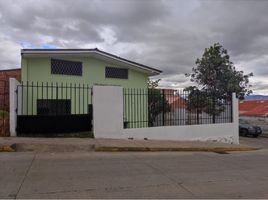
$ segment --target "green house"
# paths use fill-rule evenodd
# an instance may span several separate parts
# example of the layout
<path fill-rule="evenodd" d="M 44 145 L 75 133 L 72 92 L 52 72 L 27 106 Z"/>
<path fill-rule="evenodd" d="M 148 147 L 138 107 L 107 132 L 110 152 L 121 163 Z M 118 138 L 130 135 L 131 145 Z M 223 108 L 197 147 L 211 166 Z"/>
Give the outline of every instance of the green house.
<path fill-rule="evenodd" d="M 148 77 L 160 74 L 160 70 L 125 59 L 98 49 L 21 49 L 21 77 L 22 83 L 18 88 L 19 97 L 18 116 L 21 116 L 21 124 L 26 124 L 23 118 L 31 116 L 50 116 L 50 121 L 52 116 L 83 115 L 87 115 L 92 112 L 92 87 L 95 85 L 106 85 L 121 86 L 124 88 L 141 88 L 146 89 Z M 146 108 L 146 101 L 140 103 L 141 108 Z M 141 116 L 145 118 L 148 116 Z M 144 115 L 140 113 L 138 115 Z"/>
<path fill-rule="evenodd" d="M 119 85 L 125 88 L 147 88 L 147 80 L 148 76 L 159 75 L 161 71 L 117 56 L 97 49 L 21 49 L 22 80 L 24 82 L 28 81 L 31 82 L 47 82 L 62 83 L 85 84 L 92 86 L 97 84 L 112 85 Z M 119 73 L 124 73 L 124 76 L 107 74 L 109 70 L 116 74 Z M 52 66 L 54 60 L 56 66 Z M 61 69 L 53 69 L 52 67 L 59 68 Z M 58 66 L 60 65 L 66 65 L 64 66 Z"/>

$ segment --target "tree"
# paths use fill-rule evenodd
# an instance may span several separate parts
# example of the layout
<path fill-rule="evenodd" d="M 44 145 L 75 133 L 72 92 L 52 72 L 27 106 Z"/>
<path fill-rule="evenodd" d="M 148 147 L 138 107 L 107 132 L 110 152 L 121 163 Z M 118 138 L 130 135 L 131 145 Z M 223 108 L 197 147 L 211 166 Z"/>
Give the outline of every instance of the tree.
<path fill-rule="evenodd" d="M 227 50 L 222 47 L 219 43 L 215 43 L 214 45 L 209 48 L 206 48 L 203 54 L 201 59 L 196 59 L 196 67 L 192 68 L 192 73 L 185 75 L 193 82 L 197 83 L 196 89 L 192 91 L 196 93 L 197 88 L 200 92 L 205 92 L 210 95 L 211 98 L 207 98 L 206 103 L 204 107 L 209 108 L 211 105 L 210 109 L 206 109 L 207 113 L 213 116 L 213 122 L 215 122 L 215 116 L 219 114 L 225 110 L 222 105 L 221 100 L 231 100 L 233 91 L 235 92 L 238 98 L 243 99 L 245 95 L 248 95 L 253 92 L 249 89 L 249 78 L 254 75 L 251 73 L 244 75 L 244 71 L 237 71 L 233 63 L 229 60 L 230 56 L 228 54 Z M 186 88 L 186 90 L 191 91 L 192 88 Z"/>
<path fill-rule="evenodd" d="M 155 81 L 148 79 L 148 116 L 149 126 L 153 126 L 155 121 L 156 121 L 156 117 L 162 114 L 162 122 L 164 126 L 165 120 L 165 113 L 170 112 L 171 109 L 170 106 L 167 101 L 164 92 L 164 90 L 158 89 L 157 90 L 158 84 L 161 79 L 159 79 Z"/>
<path fill-rule="evenodd" d="M 199 124 L 199 115 L 205 110 L 206 104 L 206 93 L 201 91 L 196 87 L 195 86 L 191 86 L 184 89 L 185 92 L 189 92 L 187 99 L 186 109 L 191 112 L 195 112 L 196 114 L 197 124 Z"/>
<path fill-rule="evenodd" d="M 158 79 L 154 81 L 155 80 L 150 80 L 148 77 L 147 85 L 148 83 L 148 88 L 153 89 L 157 88 L 159 83 L 161 80 L 162 79 Z"/>

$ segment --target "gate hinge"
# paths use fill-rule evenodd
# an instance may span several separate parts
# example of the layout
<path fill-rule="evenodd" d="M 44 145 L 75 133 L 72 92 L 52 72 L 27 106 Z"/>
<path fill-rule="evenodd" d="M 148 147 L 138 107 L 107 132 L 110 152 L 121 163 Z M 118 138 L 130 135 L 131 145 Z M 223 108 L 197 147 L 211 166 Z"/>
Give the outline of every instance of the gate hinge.
<path fill-rule="evenodd" d="M 15 112 L 18 113 L 18 109 L 16 107 Z"/>
<path fill-rule="evenodd" d="M 16 88 L 15 93 L 18 94 L 18 89 L 17 90 Z"/>

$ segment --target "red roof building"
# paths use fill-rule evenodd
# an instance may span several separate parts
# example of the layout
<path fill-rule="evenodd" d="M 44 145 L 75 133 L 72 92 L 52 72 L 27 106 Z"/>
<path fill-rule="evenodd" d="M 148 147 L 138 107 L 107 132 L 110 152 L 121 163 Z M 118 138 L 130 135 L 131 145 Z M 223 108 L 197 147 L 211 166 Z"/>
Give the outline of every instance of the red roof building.
<path fill-rule="evenodd" d="M 258 117 L 267 116 L 268 114 L 268 100 L 250 100 L 244 101 L 246 100 L 241 100 L 239 103 L 239 115 L 242 116 L 254 116 Z"/>
<path fill-rule="evenodd" d="M 171 89 L 163 89 L 165 97 L 166 100 L 171 107 L 172 111 L 174 111 L 178 108 L 185 108 L 186 106 L 185 99 L 182 98 L 177 92 L 177 90 Z"/>

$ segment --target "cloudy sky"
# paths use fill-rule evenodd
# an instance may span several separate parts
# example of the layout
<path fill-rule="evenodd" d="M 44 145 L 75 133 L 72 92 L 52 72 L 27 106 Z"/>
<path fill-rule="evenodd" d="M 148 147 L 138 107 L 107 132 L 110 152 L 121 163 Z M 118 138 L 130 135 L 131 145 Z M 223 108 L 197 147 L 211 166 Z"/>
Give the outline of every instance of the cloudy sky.
<path fill-rule="evenodd" d="M 96 48 L 163 70 L 163 74 L 157 78 L 163 79 L 160 83 L 161 87 L 183 88 L 190 84 L 184 74 L 190 72 L 195 65 L 195 60 L 201 56 L 205 48 L 219 42 L 228 50 L 229 54 L 237 69 L 242 70 L 246 73 L 253 72 L 255 76 L 250 80 L 255 94 L 268 94 L 268 1 L 264 0 L 175 0 L 87 0 L 0 0 L 0 68 L 3 69 L 20 67 L 20 48 Z"/>

